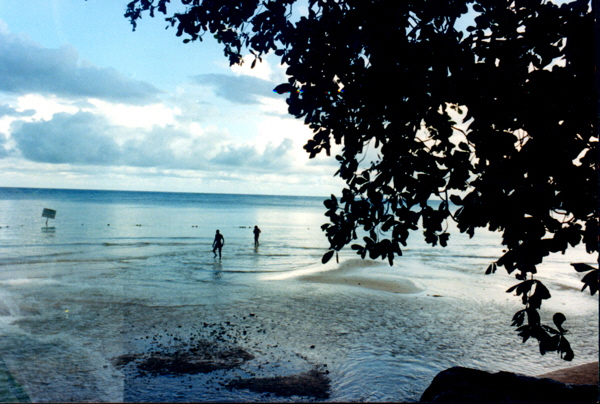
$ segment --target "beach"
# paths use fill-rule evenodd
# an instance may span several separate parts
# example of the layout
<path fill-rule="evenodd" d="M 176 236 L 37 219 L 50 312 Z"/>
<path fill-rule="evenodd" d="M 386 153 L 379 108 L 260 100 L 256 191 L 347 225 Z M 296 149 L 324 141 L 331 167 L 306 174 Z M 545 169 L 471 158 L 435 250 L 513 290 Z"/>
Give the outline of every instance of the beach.
<path fill-rule="evenodd" d="M 317 198 L 65 191 L 5 190 L 0 199 L 0 354 L 11 398 L 23 393 L 33 402 L 80 401 L 109 402 L 205 402 L 417 401 L 438 372 L 456 365 L 497 372 L 501 370 L 534 376 L 598 361 L 598 297 L 581 292 L 580 276 L 568 264 L 589 259 L 586 255 L 551 256 L 539 274 L 554 295 L 541 309 L 545 319 L 557 311 L 565 313 L 575 360 L 567 363 L 551 352 L 541 357 L 533 340 L 523 344 L 510 325 L 512 314 L 521 308 L 520 299 L 505 292 L 516 280 L 504 273 L 484 276 L 485 269 L 501 252 L 497 235 L 483 234 L 475 239 L 453 234 L 448 248 L 430 248 L 415 234 L 404 254 L 391 266 L 385 261 L 361 260 L 351 251 L 343 251 L 324 266 L 320 261 L 328 245 L 319 227 L 324 223 L 322 201 Z M 223 259 L 214 258 L 211 246 L 216 228 L 224 235 Z M 314 384 L 318 397 L 289 387 L 309 381 Z M 56 209 L 57 214 L 46 229 L 43 208 Z M 262 229 L 259 246 L 254 245 L 252 230 L 256 224 Z"/>
<path fill-rule="evenodd" d="M 540 378 L 549 378 L 567 384 L 583 384 L 598 385 L 599 375 L 598 361 L 587 364 L 569 367 L 563 369 L 557 370 L 536 376 Z"/>

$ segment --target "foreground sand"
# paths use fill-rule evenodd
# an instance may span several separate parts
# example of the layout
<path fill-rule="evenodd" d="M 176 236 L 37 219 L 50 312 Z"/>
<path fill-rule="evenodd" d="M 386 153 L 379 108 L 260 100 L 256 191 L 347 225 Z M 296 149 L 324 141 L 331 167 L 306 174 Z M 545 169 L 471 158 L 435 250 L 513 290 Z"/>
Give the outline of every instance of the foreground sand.
<path fill-rule="evenodd" d="M 543 374 L 535 377 L 544 378 L 549 378 L 563 383 L 574 384 L 587 384 L 598 385 L 599 378 L 598 375 L 599 371 L 598 362 L 594 362 L 586 364 L 567 368 Z"/>

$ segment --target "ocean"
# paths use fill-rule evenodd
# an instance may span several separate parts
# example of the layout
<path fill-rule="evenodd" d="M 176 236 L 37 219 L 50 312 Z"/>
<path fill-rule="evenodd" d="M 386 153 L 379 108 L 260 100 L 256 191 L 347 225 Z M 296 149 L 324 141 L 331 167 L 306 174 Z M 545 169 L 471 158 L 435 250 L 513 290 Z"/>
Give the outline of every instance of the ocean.
<path fill-rule="evenodd" d="M 320 281 L 314 274 L 339 271 L 335 259 L 326 265 L 319 263 L 329 244 L 319 226 L 327 222 L 322 198 L 308 197 L 10 188 L 0 188 L 0 376 L 0 401 L 67 402 L 198 402 L 417 401 L 437 372 L 456 365 L 495 371 L 502 370 L 534 375 L 598 359 L 598 298 L 581 292 L 581 277 L 568 263 L 597 261 L 581 248 L 548 257 L 539 274 L 554 296 L 542 305 L 542 316 L 549 322 L 556 310 L 565 313 L 575 358 L 570 364 L 551 352 L 541 357 L 534 341 L 522 342 L 510 326 L 513 313 L 521 308 L 520 299 L 504 291 L 518 282 L 501 269 L 494 275 L 484 275 L 485 269 L 502 254 L 501 235 L 480 230 L 473 239 L 454 231 L 446 248 L 426 246 L 419 232 L 411 235 L 405 253 L 390 266 L 384 261 L 360 261 L 351 249 L 340 252 L 339 263 L 347 270 L 335 281 Z M 297 375 L 316 369 L 331 382 L 328 397 L 290 396 L 231 387 L 231 381 Z M 208 346 L 219 357 L 203 358 L 204 363 L 221 365 L 210 371 L 160 372 L 150 365 L 186 352 L 198 352 Z M 221 260 L 213 256 L 212 243 L 217 228 L 226 238 Z M 254 245 L 252 230 L 256 224 L 262 231 L 259 246 Z M 398 284 L 413 286 L 401 293 L 381 286 Z M 54 220 L 42 217 L 43 209 L 57 210 Z"/>

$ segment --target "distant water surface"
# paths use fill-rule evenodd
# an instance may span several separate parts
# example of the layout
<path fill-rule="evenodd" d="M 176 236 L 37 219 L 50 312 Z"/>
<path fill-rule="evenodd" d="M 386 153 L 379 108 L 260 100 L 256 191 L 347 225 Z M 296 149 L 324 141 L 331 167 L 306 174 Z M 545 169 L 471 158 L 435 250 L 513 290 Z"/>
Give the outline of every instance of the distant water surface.
<path fill-rule="evenodd" d="M 315 270 L 328 245 L 320 226 L 327 221 L 321 198 L 269 196 L 9 188 L 0 188 L 0 356 L 2 365 L 33 401 L 221 401 L 312 401 L 306 397 L 283 397 L 223 388 L 225 383 L 236 378 L 297 374 L 317 366 L 330 372 L 332 401 L 416 401 L 438 371 L 454 365 L 537 374 L 568 366 L 553 353 L 541 357 L 532 341 L 522 344 L 510 325 L 512 314 L 520 308 L 518 299 L 503 292 L 517 281 L 500 271 L 491 277 L 483 275 L 484 269 L 502 253 L 499 235 L 481 232 L 473 239 L 453 232 L 448 249 L 425 246 L 418 232 L 410 236 L 409 246 L 392 268 L 385 264 L 373 266 L 372 275 L 384 279 L 400 275 L 418 284 L 425 291 L 411 294 L 390 293 L 351 286 L 305 282 L 292 275 L 275 281 L 273 275 Z M 579 249 L 564 256 L 551 256 L 540 272 L 554 295 L 542 313 L 550 319 L 555 310 L 565 312 L 576 357 L 572 365 L 598 360 L 598 300 L 580 291 L 580 277 L 568 263 L 596 261 Z M 209 374 L 151 376 L 115 365 L 115 358 L 130 354 L 143 354 L 158 345 L 176 347 L 192 338 L 211 338 L 238 344 L 256 357 L 234 370 L 219 370 Z M 226 241 L 221 260 L 213 258 L 211 246 L 216 228 L 220 230 Z M 254 248 L 252 230 L 255 224 L 262 230 L 259 246 Z M 56 218 L 47 220 L 40 215 L 44 207 L 57 210 Z M 357 257 L 350 251 L 339 254 L 342 263 Z"/>

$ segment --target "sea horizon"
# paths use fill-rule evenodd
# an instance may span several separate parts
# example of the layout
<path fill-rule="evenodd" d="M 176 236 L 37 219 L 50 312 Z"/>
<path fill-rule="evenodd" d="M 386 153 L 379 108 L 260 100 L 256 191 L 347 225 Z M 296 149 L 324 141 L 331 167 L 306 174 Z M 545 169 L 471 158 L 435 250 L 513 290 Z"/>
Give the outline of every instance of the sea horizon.
<path fill-rule="evenodd" d="M 243 193 L 232 193 L 188 191 L 160 191 L 138 190 L 110 189 L 79 188 L 72 188 L 32 187 L 0 186 L 0 189 L 29 190 L 48 190 L 71 191 L 86 191 L 93 192 L 97 191 L 116 192 L 129 192 L 153 194 L 158 193 L 181 194 L 213 195 L 233 195 L 256 196 L 291 197 L 322 198 L 324 199 L 330 196 L 306 195 L 280 194 L 265 194 Z"/>

